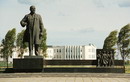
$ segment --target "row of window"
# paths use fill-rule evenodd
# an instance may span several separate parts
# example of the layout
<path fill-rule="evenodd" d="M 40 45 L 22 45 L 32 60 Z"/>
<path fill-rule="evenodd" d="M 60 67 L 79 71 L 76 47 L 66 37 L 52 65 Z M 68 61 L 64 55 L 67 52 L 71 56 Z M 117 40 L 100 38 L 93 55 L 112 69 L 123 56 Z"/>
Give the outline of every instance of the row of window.
<path fill-rule="evenodd" d="M 67 58 L 72 59 L 70 58 L 77 59 L 82 58 L 82 54 L 81 56 L 74 56 L 76 55 L 71 56 L 73 55 L 69 56 L 71 55 L 67 56 L 66 54 L 66 59 L 69 59 Z M 61 55 L 55 55 L 54 58 L 61 58 Z"/>
<path fill-rule="evenodd" d="M 54 58 L 61 58 L 61 55 L 55 55 Z"/>
<path fill-rule="evenodd" d="M 62 50 L 60 49 L 54 49 L 54 53 L 61 53 Z"/>
<path fill-rule="evenodd" d="M 76 52 L 74 51 L 78 52 L 76 51 L 81 52 L 82 52 L 82 49 L 67 49 L 66 47 L 66 52 Z M 54 49 L 54 53 L 60 53 L 64 50 L 61 49 Z M 93 47 L 92 49 L 88 49 L 88 52 L 95 52 L 96 51 Z M 49 50 L 46 52 L 51 53 L 52 53 L 52 50 Z"/>
<path fill-rule="evenodd" d="M 82 53 L 66 53 L 66 55 L 82 55 Z"/>
<path fill-rule="evenodd" d="M 78 55 L 66 55 L 66 58 L 74 58 L 75 59 L 82 58 L 82 54 L 80 57 L 80 55 L 76 56 Z"/>
<path fill-rule="evenodd" d="M 47 53 L 52 53 L 52 50 L 47 50 Z"/>
<path fill-rule="evenodd" d="M 97 57 L 93 54 L 94 55 L 89 55 L 89 58 L 93 58 Z"/>
<path fill-rule="evenodd" d="M 77 49 L 79 50 L 71 49 L 66 49 L 66 52 L 76 52 L 74 51 L 82 52 L 82 48 L 81 50 Z M 61 53 L 62 51 L 62 49 L 54 49 L 54 53 Z M 88 49 L 88 52 L 96 52 L 96 50 L 94 49 Z M 51 52 L 51 51 L 50 50 L 50 52 Z"/>
<path fill-rule="evenodd" d="M 75 59 L 82 58 L 82 55 L 66 55 L 65 59 L 66 57 L 67 59 L 70 58 L 68 59 L 74 58 Z M 94 55 L 89 55 L 89 58 L 93 58 L 97 57 L 93 54 Z M 55 55 L 54 58 L 61 58 L 61 55 Z M 51 57 L 52 57 L 52 56 L 51 55 Z"/>
<path fill-rule="evenodd" d="M 96 52 L 96 51 L 93 47 L 92 49 L 88 49 L 88 52 Z"/>
<path fill-rule="evenodd" d="M 71 49 L 66 49 L 66 52 L 71 52 L 69 51 L 73 52 L 71 51 L 76 52 L 74 51 L 82 52 L 82 50 L 73 50 L 75 49 L 71 50 L 73 49 L 69 50 Z"/>
<path fill-rule="evenodd" d="M 66 55 L 65 58 L 77 58 L 75 59 L 79 58 L 82 58 L 82 55 L 74 55 L 70 54 L 72 55 Z M 54 58 L 60 58 L 63 56 L 60 55 L 55 55 Z M 89 58 L 95 58 L 95 55 L 89 55 Z M 49 58 L 53 58 L 52 56 L 49 56 Z"/>

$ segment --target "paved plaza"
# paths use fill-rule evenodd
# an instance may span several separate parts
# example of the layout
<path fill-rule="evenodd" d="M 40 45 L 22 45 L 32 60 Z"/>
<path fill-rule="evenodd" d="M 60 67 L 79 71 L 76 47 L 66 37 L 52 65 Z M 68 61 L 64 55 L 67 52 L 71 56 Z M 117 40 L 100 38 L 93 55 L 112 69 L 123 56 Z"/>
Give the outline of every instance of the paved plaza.
<path fill-rule="evenodd" d="M 130 74 L 123 74 L 107 73 L 0 73 L 0 82 L 130 82 Z"/>

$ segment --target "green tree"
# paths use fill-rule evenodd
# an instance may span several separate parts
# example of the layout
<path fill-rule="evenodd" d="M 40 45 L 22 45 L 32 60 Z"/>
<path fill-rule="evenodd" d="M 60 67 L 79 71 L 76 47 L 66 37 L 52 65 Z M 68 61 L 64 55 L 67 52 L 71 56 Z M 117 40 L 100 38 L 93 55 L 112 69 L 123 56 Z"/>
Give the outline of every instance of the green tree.
<path fill-rule="evenodd" d="M 130 53 L 130 24 L 125 25 L 127 26 L 122 27 L 119 33 L 118 37 L 118 41 L 117 45 L 118 43 L 118 48 L 122 57 L 123 60 L 127 59 L 126 58 L 126 56 L 127 58 Z"/>
<path fill-rule="evenodd" d="M 45 27 L 44 29 L 42 39 L 41 45 L 41 49 L 44 57 L 47 57 L 46 50 L 47 50 L 47 46 L 46 42 L 47 38 L 47 33 Z"/>
<path fill-rule="evenodd" d="M 16 34 L 16 29 L 14 27 L 11 31 L 10 29 L 5 36 L 5 39 L 2 40 L 2 44 L 3 48 L 1 51 L 1 52 L 3 55 L 3 56 L 5 59 L 7 63 L 7 69 L 8 67 L 8 60 L 9 56 L 12 56 L 13 50 L 14 46 L 15 48 L 14 42 L 15 44 Z"/>
<path fill-rule="evenodd" d="M 106 36 L 106 39 L 104 41 L 103 49 L 114 49 L 115 50 L 117 48 L 113 48 L 116 46 L 118 38 L 117 39 L 117 35 L 118 31 L 116 30 L 115 30 L 111 32 L 107 38 Z"/>
<path fill-rule="evenodd" d="M 16 44 L 17 48 L 17 52 L 20 53 L 18 55 L 21 59 L 23 57 L 24 51 L 25 51 L 27 47 L 27 43 L 23 43 L 23 38 L 25 30 L 22 30 L 21 32 L 17 34 Z"/>

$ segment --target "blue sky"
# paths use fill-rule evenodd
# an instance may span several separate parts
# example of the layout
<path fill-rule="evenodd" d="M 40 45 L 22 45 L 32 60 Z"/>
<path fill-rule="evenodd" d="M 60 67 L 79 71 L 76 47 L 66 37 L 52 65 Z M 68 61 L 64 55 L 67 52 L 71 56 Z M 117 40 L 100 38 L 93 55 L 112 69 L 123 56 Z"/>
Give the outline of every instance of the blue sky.
<path fill-rule="evenodd" d="M 0 40 L 4 37 L 8 30 L 15 28 L 17 29 L 17 33 L 21 31 L 22 29 L 26 29 L 21 27 L 19 23 L 20 21 L 24 16 L 24 15 L 30 13 L 29 8 L 32 4 L 36 6 L 36 13 L 40 14 L 41 15 L 43 20 L 44 26 L 47 30 L 47 44 L 50 45 L 87 45 L 90 43 L 94 44 L 98 48 L 102 48 L 104 40 L 112 30 L 118 30 L 127 24 L 130 23 L 130 0 L 0 0 Z"/>

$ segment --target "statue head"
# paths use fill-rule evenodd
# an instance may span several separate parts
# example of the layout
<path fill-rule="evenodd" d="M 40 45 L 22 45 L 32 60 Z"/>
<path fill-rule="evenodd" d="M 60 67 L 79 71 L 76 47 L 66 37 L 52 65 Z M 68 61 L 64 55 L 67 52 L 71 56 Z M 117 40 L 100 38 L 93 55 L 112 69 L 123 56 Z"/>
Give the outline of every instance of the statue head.
<path fill-rule="evenodd" d="M 35 6 L 31 5 L 33 6 L 30 6 L 30 11 L 33 15 L 34 14 L 36 10 Z"/>

